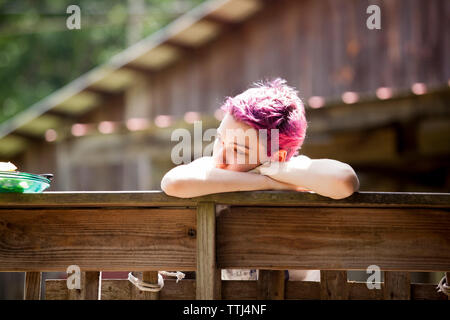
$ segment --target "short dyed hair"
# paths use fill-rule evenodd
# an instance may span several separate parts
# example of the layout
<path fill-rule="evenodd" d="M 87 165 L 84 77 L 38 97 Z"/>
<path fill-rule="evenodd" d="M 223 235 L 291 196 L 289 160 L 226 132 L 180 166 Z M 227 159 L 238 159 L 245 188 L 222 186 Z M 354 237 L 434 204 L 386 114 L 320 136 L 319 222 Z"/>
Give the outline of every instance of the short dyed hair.
<path fill-rule="evenodd" d="M 304 106 L 295 89 L 287 85 L 284 79 L 278 78 L 272 81 L 258 82 L 244 92 L 234 97 L 227 97 L 221 108 L 224 111 L 232 115 L 236 121 L 243 122 L 256 129 L 267 129 L 267 138 L 269 142 L 271 137 L 270 133 L 271 129 L 279 129 L 279 149 L 287 150 L 286 160 L 297 154 L 304 141 L 307 127 Z M 267 156 L 271 156 L 270 143 L 265 143 L 267 150 Z"/>

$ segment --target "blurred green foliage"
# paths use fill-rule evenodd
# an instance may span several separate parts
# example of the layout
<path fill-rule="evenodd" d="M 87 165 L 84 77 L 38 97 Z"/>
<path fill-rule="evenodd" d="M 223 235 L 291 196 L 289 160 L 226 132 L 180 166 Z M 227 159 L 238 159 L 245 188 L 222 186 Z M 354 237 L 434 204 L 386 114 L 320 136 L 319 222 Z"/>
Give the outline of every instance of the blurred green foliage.
<path fill-rule="evenodd" d="M 142 38 L 156 31 L 204 0 L 41 0 L 37 1 L 15 0 L 0 0 L 0 123 L 8 119 L 94 67 L 105 62 L 115 54 L 126 48 L 128 44 L 127 39 L 133 21 L 139 20 L 138 37 Z M 81 30 L 69 30 L 66 26 L 66 20 L 71 15 L 66 13 L 67 6 L 77 4 L 81 10 Z"/>

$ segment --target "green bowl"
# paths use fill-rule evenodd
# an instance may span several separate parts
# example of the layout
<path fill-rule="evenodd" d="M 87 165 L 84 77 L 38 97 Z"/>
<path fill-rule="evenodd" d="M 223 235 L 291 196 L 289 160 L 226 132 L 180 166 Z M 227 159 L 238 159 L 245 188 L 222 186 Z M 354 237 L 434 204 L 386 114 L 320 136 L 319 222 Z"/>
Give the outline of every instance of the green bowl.
<path fill-rule="evenodd" d="M 0 193 L 38 193 L 43 191 L 49 187 L 51 182 L 50 180 L 44 177 L 39 175 L 21 172 L 9 171 L 0 171 Z"/>

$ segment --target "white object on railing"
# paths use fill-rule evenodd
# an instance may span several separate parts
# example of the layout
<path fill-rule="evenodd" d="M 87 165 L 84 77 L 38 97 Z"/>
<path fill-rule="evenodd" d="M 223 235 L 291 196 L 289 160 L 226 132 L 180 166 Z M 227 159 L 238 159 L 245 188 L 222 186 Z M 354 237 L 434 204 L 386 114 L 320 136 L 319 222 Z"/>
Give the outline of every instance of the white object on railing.
<path fill-rule="evenodd" d="M 185 277 L 185 274 L 181 272 L 177 271 L 176 273 L 163 271 L 159 271 L 158 274 L 158 284 L 154 284 L 143 281 L 133 276 L 132 272 L 131 271 L 128 275 L 128 280 L 140 290 L 143 291 L 155 292 L 159 292 L 164 286 L 164 280 L 163 275 L 168 276 L 176 277 L 177 278 L 176 283 Z"/>
<path fill-rule="evenodd" d="M 450 285 L 446 283 L 446 276 L 444 276 L 439 283 L 437 289 L 439 289 L 438 292 L 441 292 L 448 296 L 450 296 Z"/>

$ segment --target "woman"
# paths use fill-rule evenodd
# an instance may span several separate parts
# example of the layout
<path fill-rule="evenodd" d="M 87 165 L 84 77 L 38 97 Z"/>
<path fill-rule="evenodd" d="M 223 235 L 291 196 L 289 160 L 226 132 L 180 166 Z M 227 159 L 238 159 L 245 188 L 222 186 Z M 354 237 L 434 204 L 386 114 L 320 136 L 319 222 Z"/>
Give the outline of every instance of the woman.
<path fill-rule="evenodd" d="M 285 80 L 279 78 L 271 82 L 258 84 L 235 97 L 228 97 L 222 107 L 226 114 L 217 130 L 212 157 L 201 157 L 188 164 L 178 166 L 166 173 L 161 182 L 161 188 L 168 195 L 185 198 L 199 196 L 207 194 L 237 191 L 266 190 L 285 190 L 308 191 L 335 199 L 341 199 L 349 196 L 359 189 L 359 181 L 353 169 L 347 164 L 335 160 L 325 159 L 311 159 L 304 155 L 298 155 L 298 151 L 304 142 L 307 126 L 304 107 L 295 90 L 287 85 Z M 293 270 L 288 273 L 291 280 L 318 280 L 319 271 L 303 271 Z M 247 277 L 251 277 L 256 273 L 239 271 Z"/>

